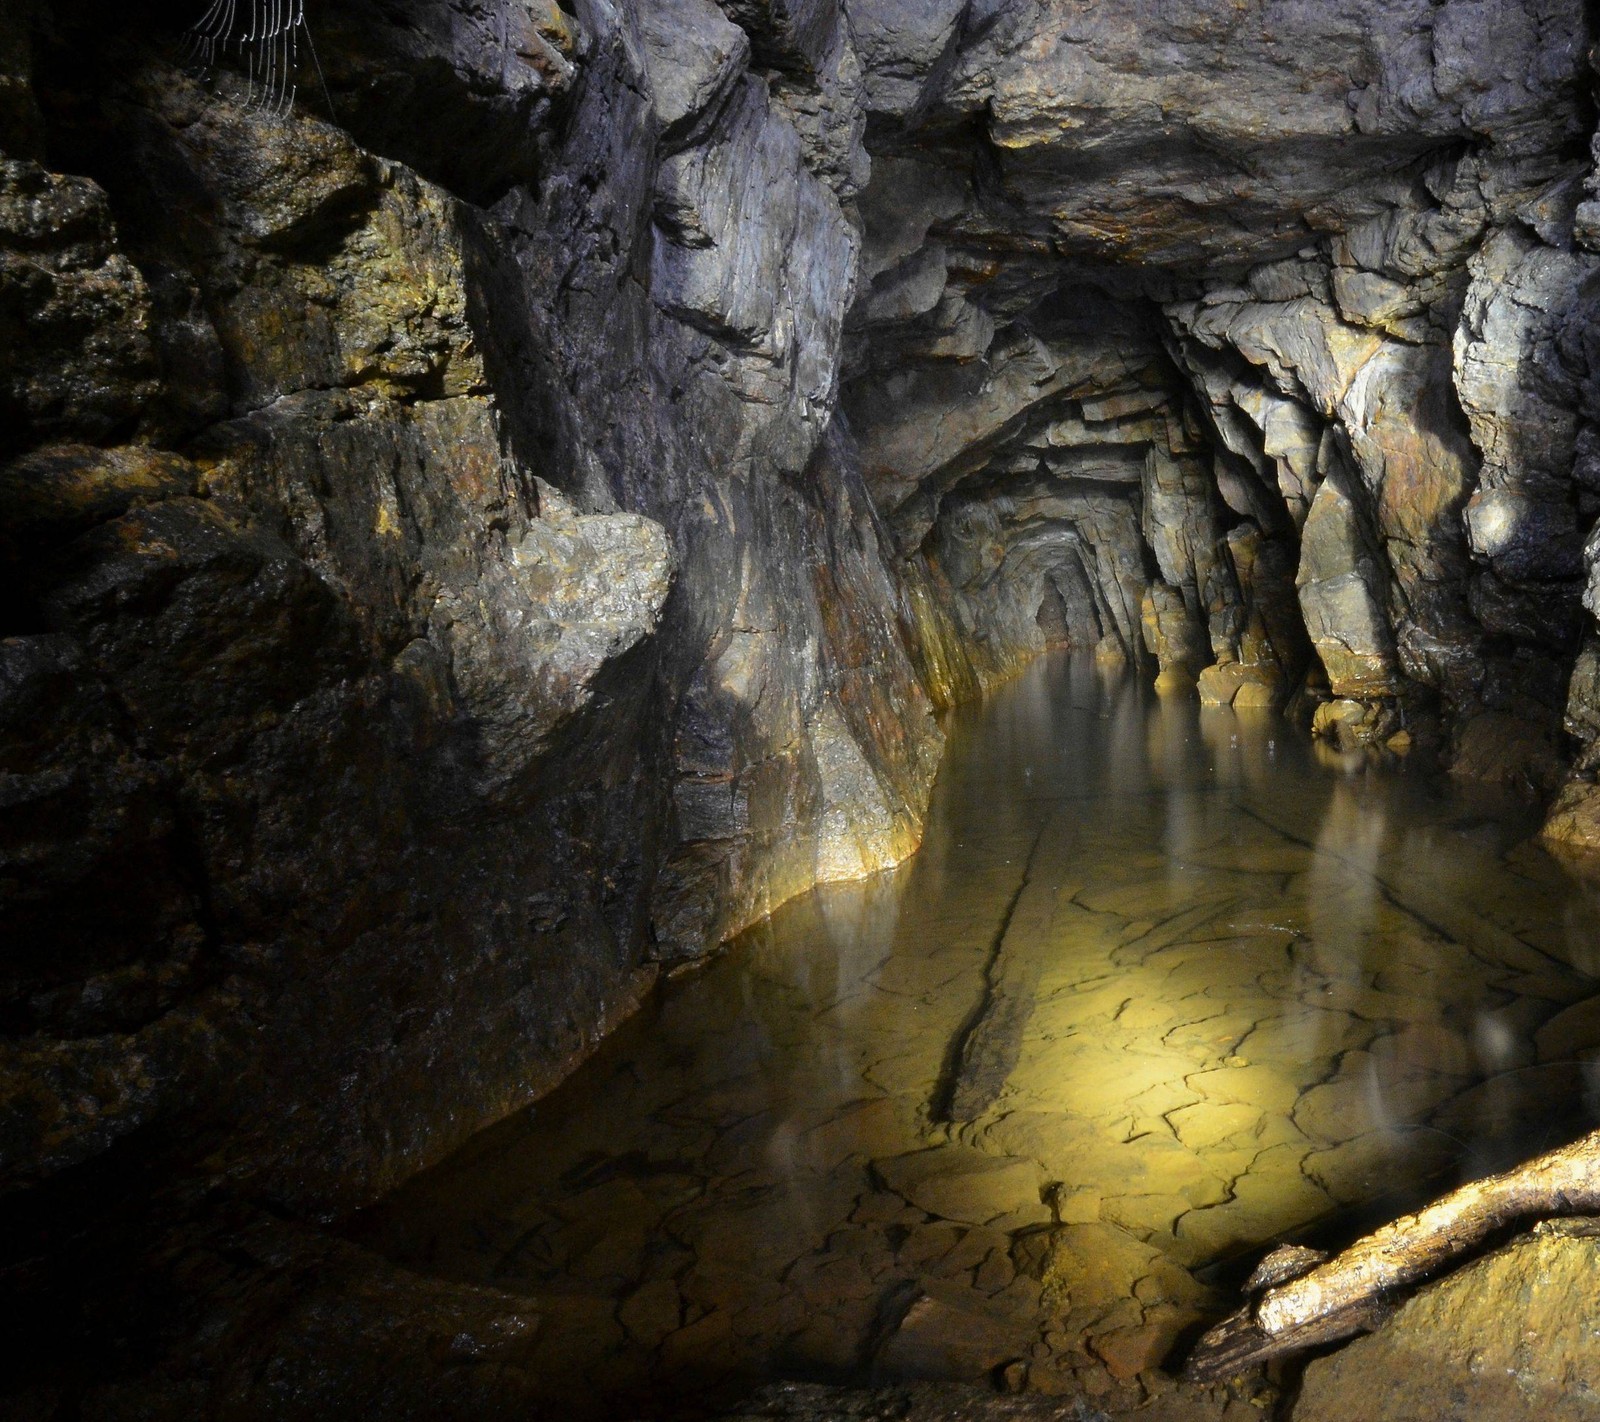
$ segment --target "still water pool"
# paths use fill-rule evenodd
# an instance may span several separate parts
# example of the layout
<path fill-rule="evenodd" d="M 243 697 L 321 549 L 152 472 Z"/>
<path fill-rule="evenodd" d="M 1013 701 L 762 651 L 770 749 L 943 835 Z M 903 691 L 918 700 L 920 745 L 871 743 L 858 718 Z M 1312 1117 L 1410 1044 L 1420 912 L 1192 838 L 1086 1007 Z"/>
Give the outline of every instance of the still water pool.
<path fill-rule="evenodd" d="M 954 717 L 923 851 L 897 872 L 794 900 L 697 976 L 673 984 L 558 1091 L 401 1190 L 356 1226 L 363 1239 L 411 1268 L 531 1297 L 541 1315 L 535 1370 L 553 1403 L 587 1416 L 657 1413 L 775 1376 L 956 1378 L 1123 1398 L 1197 1321 L 1225 1310 L 1231 1265 L 1286 1237 L 1335 1237 L 1359 1218 L 1584 1129 L 1588 1119 L 1586 1057 L 1600 1042 L 1600 896 L 1526 838 L 1536 826 L 1524 807 L 1455 786 L 1436 774 L 1313 746 L 1279 719 L 1156 699 L 1128 676 L 1060 655 Z"/>

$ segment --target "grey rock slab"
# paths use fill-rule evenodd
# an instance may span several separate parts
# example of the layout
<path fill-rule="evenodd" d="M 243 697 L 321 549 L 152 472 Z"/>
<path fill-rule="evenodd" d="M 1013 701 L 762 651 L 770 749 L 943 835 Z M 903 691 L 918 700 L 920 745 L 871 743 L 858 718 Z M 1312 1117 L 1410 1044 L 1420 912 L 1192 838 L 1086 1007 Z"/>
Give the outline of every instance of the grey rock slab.
<path fill-rule="evenodd" d="M 875 112 L 903 118 L 915 112 L 941 63 L 952 53 L 960 22 L 969 6 L 965 0 L 849 0 L 848 12 L 852 34 L 863 65 L 868 107 Z"/>
<path fill-rule="evenodd" d="M 639 7 L 638 24 L 644 48 L 645 68 L 650 80 L 655 117 L 668 144 L 680 141 L 690 127 L 723 99 L 749 62 L 749 38 L 709 0 L 653 0 Z"/>

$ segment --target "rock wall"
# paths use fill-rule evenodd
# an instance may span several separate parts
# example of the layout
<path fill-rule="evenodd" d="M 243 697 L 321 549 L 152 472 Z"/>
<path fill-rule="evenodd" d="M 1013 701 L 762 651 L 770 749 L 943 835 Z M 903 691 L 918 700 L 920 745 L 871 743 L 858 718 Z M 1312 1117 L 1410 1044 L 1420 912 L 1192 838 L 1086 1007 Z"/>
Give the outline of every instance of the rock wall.
<path fill-rule="evenodd" d="M 1042 579 L 1067 608 L 1100 582 L 1075 641 L 1158 661 L 1163 684 L 1196 683 L 1205 701 L 1284 702 L 1347 743 L 1432 741 L 1458 772 L 1549 794 L 1563 779 L 1575 737 L 1592 743 L 1592 675 L 1569 675 L 1584 637 L 1585 536 L 1595 516 L 1585 463 L 1595 386 L 1587 345 L 1596 262 L 1587 23 L 1581 5 L 1557 3 L 1355 6 L 1335 16 L 1314 5 L 1078 7 L 1047 3 L 951 8 L 941 45 L 911 43 L 867 88 L 875 171 L 862 200 L 869 286 L 848 324 L 846 408 L 862 445 L 864 471 L 919 585 L 933 583 L 969 651 L 960 669 L 941 651 L 932 681 L 963 690 L 1007 671 L 1042 643 L 1031 619 Z M 1593 838 L 1587 750 L 1551 832 Z"/>
<path fill-rule="evenodd" d="M 183 1158 L 311 1213 L 359 1204 L 542 1089 L 638 998 L 660 966 L 695 957 L 802 888 L 893 864 L 915 848 L 941 740 L 899 624 L 900 594 L 836 410 L 840 332 L 855 280 L 860 238 L 841 205 L 864 162 L 837 21 L 805 34 L 702 4 L 564 9 L 501 5 L 328 5 L 315 18 L 336 124 L 315 94 L 278 116 L 229 71 L 197 83 L 154 16 L 69 4 L 8 18 L 3 186 L 5 631 L 6 921 L 3 1167 L 13 1185 L 43 1181 L 111 1150 Z"/>

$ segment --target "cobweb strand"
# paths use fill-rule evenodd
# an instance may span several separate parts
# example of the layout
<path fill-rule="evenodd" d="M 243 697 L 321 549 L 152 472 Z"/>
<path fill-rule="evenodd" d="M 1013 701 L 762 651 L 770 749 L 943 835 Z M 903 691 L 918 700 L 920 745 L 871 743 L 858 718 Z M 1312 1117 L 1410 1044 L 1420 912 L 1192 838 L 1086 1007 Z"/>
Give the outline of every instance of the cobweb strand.
<path fill-rule="evenodd" d="M 304 0 L 212 0 L 205 14 L 187 31 L 186 48 L 191 65 L 207 78 L 222 64 L 231 61 L 247 80 L 247 106 L 283 117 L 291 111 L 297 98 L 302 39 L 316 62 L 315 50 L 306 23 Z"/>

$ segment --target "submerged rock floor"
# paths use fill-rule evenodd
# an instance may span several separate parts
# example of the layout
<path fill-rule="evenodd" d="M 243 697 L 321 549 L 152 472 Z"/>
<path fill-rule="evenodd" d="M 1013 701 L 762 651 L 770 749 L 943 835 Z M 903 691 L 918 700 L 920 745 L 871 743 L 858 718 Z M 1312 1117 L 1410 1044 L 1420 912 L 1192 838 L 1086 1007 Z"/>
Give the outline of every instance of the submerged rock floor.
<path fill-rule="evenodd" d="M 1082 658 L 1054 657 L 954 719 L 924 850 L 900 871 L 794 900 L 702 973 L 677 983 L 556 1093 L 402 1189 L 355 1226 L 361 1239 L 411 1268 L 536 1299 L 541 1321 L 535 1370 L 552 1401 L 590 1415 L 660 1414 L 726 1399 L 770 1378 L 961 1381 L 1163 1413 L 1179 1403 L 1161 1365 L 1196 1324 L 1225 1310 L 1238 1265 L 1285 1236 L 1337 1234 L 1500 1158 L 1554 1143 L 1527 1130 L 1561 1131 L 1552 1101 L 1584 1110 L 1586 1052 L 1600 1042 L 1600 894 L 1523 838 L 1536 827 L 1519 806 L 1469 793 L 1418 767 L 1311 746 L 1276 717 L 1161 701 Z M 1261 1415 L 1246 1398 L 1221 1390 L 1182 1398 L 1183 1416 Z"/>

